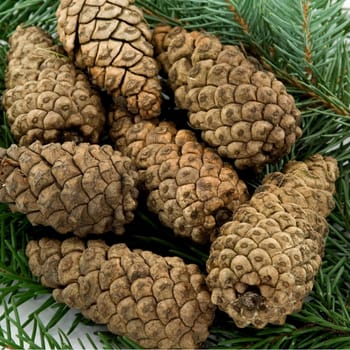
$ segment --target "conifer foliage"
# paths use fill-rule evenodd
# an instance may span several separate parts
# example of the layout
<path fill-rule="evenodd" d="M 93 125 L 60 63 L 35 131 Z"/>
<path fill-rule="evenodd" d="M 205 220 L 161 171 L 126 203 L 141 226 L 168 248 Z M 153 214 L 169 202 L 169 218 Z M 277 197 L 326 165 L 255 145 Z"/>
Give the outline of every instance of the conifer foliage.
<path fill-rule="evenodd" d="M 342 0 L 75 0 L 3 0 L 0 4 L 0 308 L 0 346 L 4 348 L 45 348 L 66 349 L 83 348 L 288 348 L 350 348 L 350 139 L 350 19 Z M 32 312 L 24 317 L 20 313 L 31 302 Z"/>

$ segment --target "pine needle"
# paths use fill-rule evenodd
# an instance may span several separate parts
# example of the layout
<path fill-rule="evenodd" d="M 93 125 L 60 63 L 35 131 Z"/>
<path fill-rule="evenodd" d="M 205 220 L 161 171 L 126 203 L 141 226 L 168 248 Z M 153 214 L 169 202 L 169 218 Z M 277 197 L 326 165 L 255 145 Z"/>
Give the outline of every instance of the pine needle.
<path fill-rule="evenodd" d="M 228 316 L 218 311 L 208 339 L 204 346 L 208 348 L 253 349 L 350 348 L 350 166 L 349 162 L 350 146 L 350 64 L 349 53 L 350 19 L 342 10 L 344 1 L 308 0 L 136 0 L 137 5 L 143 7 L 149 24 L 166 23 L 174 26 L 181 25 L 190 30 L 205 30 L 220 36 L 224 43 L 243 45 L 248 53 L 256 56 L 265 66 L 286 83 L 288 90 L 294 97 L 302 113 L 303 135 L 290 154 L 276 164 L 267 166 L 263 174 L 250 182 L 253 187 L 258 186 L 262 176 L 271 171 L 280 170 L 289 159 L 303 159 L 314 153 L 320 153 L 334 157 L 338 160 L 341 172 L 337 184 L 336 207 L 328 219 L 330 230 L 326 243 L 325 255 L 312 292 L 300 312 L 289 316 L 284 326 L 268 326 L 262 330 L 250 328 L 238 329 Z M 125 337 L 119 337 L 100 329 L 77 313 L 67 330 L 59 329 L 70 311 L 66 306 L 56 303 L 49 295 L 50 291 L 42 286 L 30 273 L 24 251 L 28 239 L 48 229 L 32 227 L 23 215 L 11 213 L 5 205 L 0 204 L 0 303 L 3 312 L 0 316 L 0 347 L 13 349 L 34 348 L 74 349 L 71 336 L 81 327 L 90 327 L 82 337 L 77 336 L 77 344 L 83 349 L 114 349 L 141 348 Z M 133 247 L 151 249 L 162 255 L 178 254 L 188 262 L 197 263 L 204 272 L 209 246 L 200 247 L 190 242 L 173 237 L 170 231 L 161 226 L 157 218 L 141 206 L 133 223 L 128 226 L 125 241 Z M 0 4 L 0 94 L 3 90 L 6 65 L 7 40 L 18 25 L 22 23 L 40 26 L 55 36 L 57 0 L 2 0 Z M 0 110 L 0 147 L 7 147 L 14 142 L 6 121 L 4 112 Z M 22 316 L 21 307 L 31 300 L 34 306 L 31 315 Z M 46 319 L 41 315 L 51 311 L 51 317 Z"/>

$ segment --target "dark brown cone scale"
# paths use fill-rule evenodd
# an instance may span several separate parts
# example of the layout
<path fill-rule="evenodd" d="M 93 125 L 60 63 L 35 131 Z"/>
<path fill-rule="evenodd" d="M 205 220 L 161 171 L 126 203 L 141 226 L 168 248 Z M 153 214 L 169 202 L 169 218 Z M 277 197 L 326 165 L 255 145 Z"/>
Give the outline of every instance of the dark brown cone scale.
<path fill-rule="evenodd" d="M 57 30 L 59 38 L 67 52 L 79 67 L 87 69 L 93 83 L 111 95 L 117 100 L 121 97 L 125 99 L 129 111 L 135 114 L 139 114 L 142 118 L 149 119 L 159 115 L 161 100 L 160 96 L 161 90 L 160 82 L 157 76 L 159 68 L 157 63 L 153 56 L 153 47 L 151 43 L 151 31 L 143 16 L 142 11 L 136 6 L 132 0 L 101 0 L 97 1 L 83 0 L 78 1 L 70 0 L 61 0 L 57 12 Z"/>

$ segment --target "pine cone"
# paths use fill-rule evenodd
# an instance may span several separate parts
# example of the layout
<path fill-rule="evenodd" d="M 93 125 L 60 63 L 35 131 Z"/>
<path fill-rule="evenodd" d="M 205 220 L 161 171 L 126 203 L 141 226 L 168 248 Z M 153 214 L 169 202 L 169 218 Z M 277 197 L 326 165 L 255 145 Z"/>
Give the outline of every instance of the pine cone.
<path fill-rule="evenodd" d="M 151 118 L 160 114 L 161 90 L 160 82 L 157 76 L 159 68 L 157 63 L 153 56 L 153 47 L 150 42 L 152 35 L 149 27 L 144 18 L 141 10 L 133 4 L 134 0 L 110 1 L 104 0 L 94 1 L 82 0 L 78 2 L 73 0 L 61 0 L 57 13 L 58 23 L 57 29 L 59 37 L 65 49 L 80 68 L 87 68 L 94 83 L 117 99 L 125 97 L 129 111 L 135 114 L 139 114 L 144 118 Z"/>
<path fill-rule="evenodd" d="M 27 246 L 26 253 L 29 259 L 29 267 L 34 275 L 40 277 L 42 284 L 54 289 L 53 296 L 58 302 L 65 303 L 70 307 L 80 309 L 83 315 L 97 323 L 106 324 L 109 330 L 116 334 L 125 335 L 146 348 L 176 348 L 187 349 L 199 347 L 208 337 L 208 328 L 213 321 L 215 308 L 210 301 L 210 296 L 206 288 L 204 277 L 195 264 L 186 265 L 179 257 L 162 257 L 151 252 L 138 250 L 130 251 L 124 243 L 107 246 L 103 241 L 90 240 L 86 243 L 76 237 L 62 241 L 45 238 L 38 241 L 30 241 Z"/>
<path fill-rule="evenodd" d="M 305 298 L 312 289 L 315 275 L 319 270 L 324 249 L 324 239 L 328 231 L 328 226 L 325 217 L 330 213 L 334 206 L 332 195 L 335 191 L 335 181 L 338 175 L 338 169 L 334 158 L 315 155 L 304 162 L 291 161 L 285 166 L 284 173 L 276 172 L 266 176 L 261 187 L 257 188 L 249 203 L 241 206 L 233 216 L 232 221 L 224 224 L 217 239 L 212 243 L 210 255 L 207 264 L 207 285 L 212 292 L 211 301 L 232 317 L 238 327 L 244 327 L 250 324 L 262 329 L 267 323 L 284 324 L 287 315 L 299 311 Z"/>
<path fill-rule="evenodd" d="M 73 232 L 77 235 L 84 236 L 89 233 L 103 233 L 111 230 L 121 235 L 124 231 L 124 224 L 131 222 L 133 218 L 138 192 L 136 188 L 137 174 L 129 158 L 125 157 L 107 145 L 101 146 L 82 143 L 77 145 L 73 142 L 66 142 L 62 144 L 52 143 L 44 146 L 38 141 L 28 147 L 13 145 L 8 149 L 0 149 L 0 202 L 6 203 L 10 205 L 11 210 L 26 214 L 30 222 L 34 225 L 50 226 L 60 233 Z"/>
<path fill-rule="evenodd" d="M 235 170 L 221 159 L 213 149 L 204 146 L 197 141 L 194 133 L 189 130 L 177 130 L 171 122 L 141 121 L 135 123 L 128 114 L 117 109 L 109 115 L 110 124 L 114 125 L 112 134 L 116 141 L 116 146 L 124 154 L 133 159 L 140 174 L 140 180 L 144 185 L 149 194 L 147 201 L 148 208 L 159 216 L 160 221 L 166 226 L 172 229 L 176 235 L 189 238 L 198 243 L 206 243 L 215 236 L 217 228 L 230 217 L 240 204 L 248 200 L 248 195 L 246 185 L 238 176 Z"/>
<path fill-rule="evenodd" d="M 7 53 L 7 69 L 5 73 L 5 85 L 8 90 L 19 85 L 22 85 L 31 80 L 36 80 L 40 72 L 42 63 L 48 58 L 48 53 L 52 57 L 64 55 L 64 52 L 60 46 L 55 45 L 51 37 L 43 30 L 39 27 L 32 26 L 30 27 L 26 27 L 19 25 L 9 38 L 9 49 Z"/>
<path fill-rule="evenodd" d="M 171 29 L 165 25 L 154 29 L 153 39 L 159 61 L 168 75 L 168 81 L 175 94 L 175 100 L 178 107 L 189 110 L 189 120 L 193 128 L 201 130 L 202 139 L 211 146 L 216 148 L 221 156 L 233 159 L 236 167 L 240 169 L 251 168 L 261 171 L 265 164 L 274 162 L 284 155 L 290 152 L 292 146 L 301 135 L 300 123 L 301 115 L 295 104 L 292 96 L 286 92 L 285 86 L 271 73 L 262 69 L 254 58 L 245 56 L 237 46 L 229 45 L 223 45 L 218 38 L 211 34 L 194 32 L 188 34 L 183 28 L 177 27 Z"/>
<path fill-rule="evenodd" d="M 3 96 L 3 105 L 6 111 L 12 134 L 20 145 L 29 145 L 37 139 L 44 143 L 70 141 L 98 143 L 105 121 L 104 111 L 98 92 L 92 89 L 87 78 L 81 71 L 77 70 L 67 57 L 63 56 L 58 47 L 54 45 L 51 37 L 38 27 L 18 27 L 10 40 L 11 49 L 8 54 L 8 64 L 5 81 L 7 88 Z"/>

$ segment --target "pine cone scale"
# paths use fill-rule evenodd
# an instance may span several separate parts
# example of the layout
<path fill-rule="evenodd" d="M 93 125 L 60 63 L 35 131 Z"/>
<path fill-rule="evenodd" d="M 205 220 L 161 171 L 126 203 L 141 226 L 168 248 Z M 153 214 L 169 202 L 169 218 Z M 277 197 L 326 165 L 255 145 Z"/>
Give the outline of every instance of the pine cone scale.
<path fill-rule="evenodd" d="M 127 117 L 117 109 L 110 114 L 109 120 L 118 125 L 118 130 L 113 130 L 112 133 L 118 145 L 118 139 L 123 138 L 123 153 L 132 156 L 140 173 L 141 181 L 149 192 L 147 203 L 149 209 L 157 214 L 163 224 L 173 229 L 176 235 L 187 236 L 199 243 L 203 243 L 210 240 L 218 226 L 216 219 L 222 220 L 224 216 L 216 215 L 222 211 L 234 211 L 238 205 L 247 199 L 247 190 L 245 185 L 238 177 L 237 173 L 216 154 L 214 150 L 205 147 L 197 141 L 195 136 L 190 130 L 181 130 L 177 131 L 173 124 L 165 121 L 152 123 L 140 121 L 134 124 L 131 116 Z"/>
<path fill-rule="evenodd" d="M 59 37 L 65 49 L 79 67 L 87 69 L 93 82 L 116 99 L 123 97 L 130 112 L 141 115 L 143 118 L 150 119 L 160 114 L 160 93 L 161 89 L 158 77 L 158 65 L 153 56 L 153 48 L 150 43 L 151 37 L 150 30 L 144 19 L 142 11 L 130 1 L 93 2 L 85 0 L 80 2 L 79 7 L 74 7 L 74 1 L 70 0 L 75 10 L 67 12 L 66 4 L 60 4 L 56 13 L 58 21 L 57 29 Z"/>
<path fill-rule="evenodd" d="M 188 116 L 191 127 L 202 131 L 201 135 L 203 140 L 211 146 L 216 148 L 221 156 L 232 158 L 236 167 L 240 169 L 253 168 L 259 172 L 267 162 L 274 162 L 285 154 L 289 153 L 291 147 L 301 135 L 300 122 L 300 112 L 295 106 L 293 97 L 287 94 L 286 90 L 282 83 L 277 80 L 272 73 L 263 71 L 252 57 L 245 57 L 238 47 L 231 45 L 222 45 L 217 37 L 208 33 L 188 32 L 180 28 L 171 28 L 160 26 L 155 28 L 152 41 L 156 46 L 159 61 L 168 75 L 168 82 L 175 94 L 175 100 L 178 107 L 188 109 Z M 259 139 L 251 147 L 252 133 L 252 119 L 257 122 L 254 134 L 260 133 Z M 242 139 L 237 132 L 241 132 L 241 121 L 246 123 L 245 132 Z M 259 125 L 262 121 L 270 122 L 271 126 L 264 128 L 265 124 Z"/>

